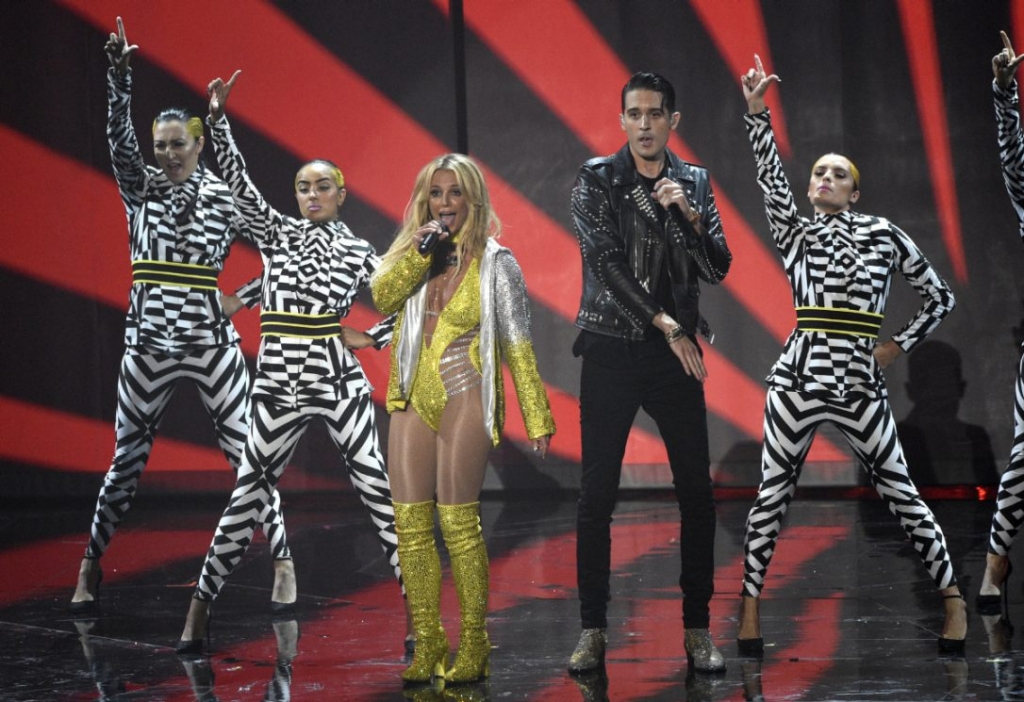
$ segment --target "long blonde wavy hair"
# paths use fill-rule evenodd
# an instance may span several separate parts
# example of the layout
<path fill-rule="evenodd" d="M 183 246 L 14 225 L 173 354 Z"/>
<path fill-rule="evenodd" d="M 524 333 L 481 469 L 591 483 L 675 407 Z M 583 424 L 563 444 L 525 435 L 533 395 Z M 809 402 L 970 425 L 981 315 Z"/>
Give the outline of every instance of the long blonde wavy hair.
<path fill-rule="evenodd" d="M 411 198 L 406 207 L 403 222 L 374 276 L 379 276 L 390 270 L 414 244 L 413 233 L 431 219 L 429 204 L 430 188 L 434 174 L 440 170 L 449 170 L 453 172 L 468 204 L 468 215 L 459 232 L 452 232 L 452 236 L 458 235 L 455 251 L 458 257 L 458 269 L 466 261 L 483 253 L 488 238 L 500 236 L 502 225 L 491 204 L 489 193 L 479 166 L 468 156 L 456 153 L 449 153 L 436 158 L 424 166 L 417 176 Z"/>

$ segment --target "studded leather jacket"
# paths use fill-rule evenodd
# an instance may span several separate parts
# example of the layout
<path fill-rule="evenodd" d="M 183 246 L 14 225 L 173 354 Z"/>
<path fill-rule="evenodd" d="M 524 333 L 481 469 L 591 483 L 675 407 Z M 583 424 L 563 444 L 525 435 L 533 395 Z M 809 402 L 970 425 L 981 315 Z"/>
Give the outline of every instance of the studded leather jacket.
<path fill-rule="evenodd" d="M 694 336 L 698 331 L 711 341 L 710 328 L 698 311 L 699 279 L 715 285 L 725 277 L 731 262 L 707 169 L 685 162 L 667 150 L 667 177 L 682 185 L 691 207 L 700 214 L 700 228 L 691 225 L 676 206 L 670 207 L 662 223 L 649 189 L 638 174 L 627 143 L 617 154 L 588 161 L 580 168 L 570 201 L 575 234 L 580 246 L 583 265 L 583 287 L 576 325 L 582 329 L 635 342 L 650 337 L 652 320 L 664 309 L 657 299 L 668 299 L 659 286 L 669 286 L 675 306 L 674 317 L 688 335 Z M 661 279 L 666 256 L 668 280 Z"/>

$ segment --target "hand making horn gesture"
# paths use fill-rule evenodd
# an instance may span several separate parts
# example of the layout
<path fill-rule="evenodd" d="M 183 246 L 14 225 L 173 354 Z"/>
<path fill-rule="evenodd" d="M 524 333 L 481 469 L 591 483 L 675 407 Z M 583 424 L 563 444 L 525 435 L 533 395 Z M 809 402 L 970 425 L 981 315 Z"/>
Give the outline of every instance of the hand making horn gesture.
<path fill-rule="evenodd" d="M 1024 58 L 1024 55 L 1016 55 L 1009 38 L 1005 31 L 1000 31 L 1000 35 L 1004 46 L 1004 49 L 993 57 L 992 62 L 992 66 L 995 79 L 999 86 L 1003 88 L 1009 88 L 1014 79 L 1016 71 L 1019 65 Z"/>
<path fill-rule="evenodd" d="M 210 117 L 212 122 L 218 121 L 223 115 L 227 99 L 241 71 L 240 69 L 235 72 L 226 84 L 219 76 L 208 84 L 208 94 L 210 99 L 209 108 Z"/>
<path fill-rule="evenodd" d="M 125 31 L 122 19 L 119 15 L 116 20 L 118 29 L 117 33 L 111 33 L 109 38 L 104 47 L 106 53 L 111 65 L 119 75 L 123 76 L 127 74 L 129 67 L 129 62 L 131 54 L 139 49 L 137 45 L 129 45 L 126 39 Z"/>
<path fill-rule="evenodd" d="M 776 74 L 766 75 L 766 74 L 759 56 L 754 54 L 755 67 L 748 70 L 741 78 L 744 96 L 748 104 L 748 113 L 753 114 L 763 112 L 765 108 L 764 96 L 771 84 L 781 82 L 780 78 Z"/>

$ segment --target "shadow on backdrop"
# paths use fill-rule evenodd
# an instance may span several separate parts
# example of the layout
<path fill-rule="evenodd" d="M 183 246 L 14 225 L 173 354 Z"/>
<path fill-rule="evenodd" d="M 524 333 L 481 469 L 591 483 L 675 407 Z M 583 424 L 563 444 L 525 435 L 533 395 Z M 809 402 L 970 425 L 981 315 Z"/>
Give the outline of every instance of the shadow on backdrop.
<path fill-rule="evenodd" d="M 939 341 L 925 341 L 908 356 L 908 380 L 905 387 L 913 408 L 896 426 L 902 442 L 911 477 L 917 486 L 964 484 L 997 486 L 999 477 L 989 435 L 984 427 L 965 422 L 957 417 L 967 384 L 963 377 L 961 355 L 952 345 Z"/>

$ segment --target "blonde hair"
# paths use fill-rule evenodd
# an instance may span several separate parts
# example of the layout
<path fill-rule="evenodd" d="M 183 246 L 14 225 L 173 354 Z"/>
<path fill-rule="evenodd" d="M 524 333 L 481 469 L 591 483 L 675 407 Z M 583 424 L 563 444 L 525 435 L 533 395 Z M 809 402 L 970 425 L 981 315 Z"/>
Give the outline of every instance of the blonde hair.
<path fill-rule="evenodd" d="M 859 170 L 855 164 L 847 156 L 847 160 L 850 166 L 850 170 L 854 181 L 854 189 L 859 191 L 860 181 L 860 174 Z"/>
<path fill-rule="evenodd" d="M 467 202 L 468 215 L 459 232 L 452 232 L 452 236 L 458 235 L 455 248 L 458 259 L 457 267 L 461 268 L 464 261 L 483 253 L 487 240 L 500 236 L 502 225 L 491 204 L 489 193 L 479 166 L 467 155 L 451 153 L 437 157 L 422 168 L 416 179 L 411 197 L 406 207 L 403 222 L 374 276 L 378 276 L 388 271 L 402 258 L 414 243 L 413 233 L 431 219 L 429 203 L 431 185 L 435 172 L 442 170 L 448 170 L 453 172 Z"/>

